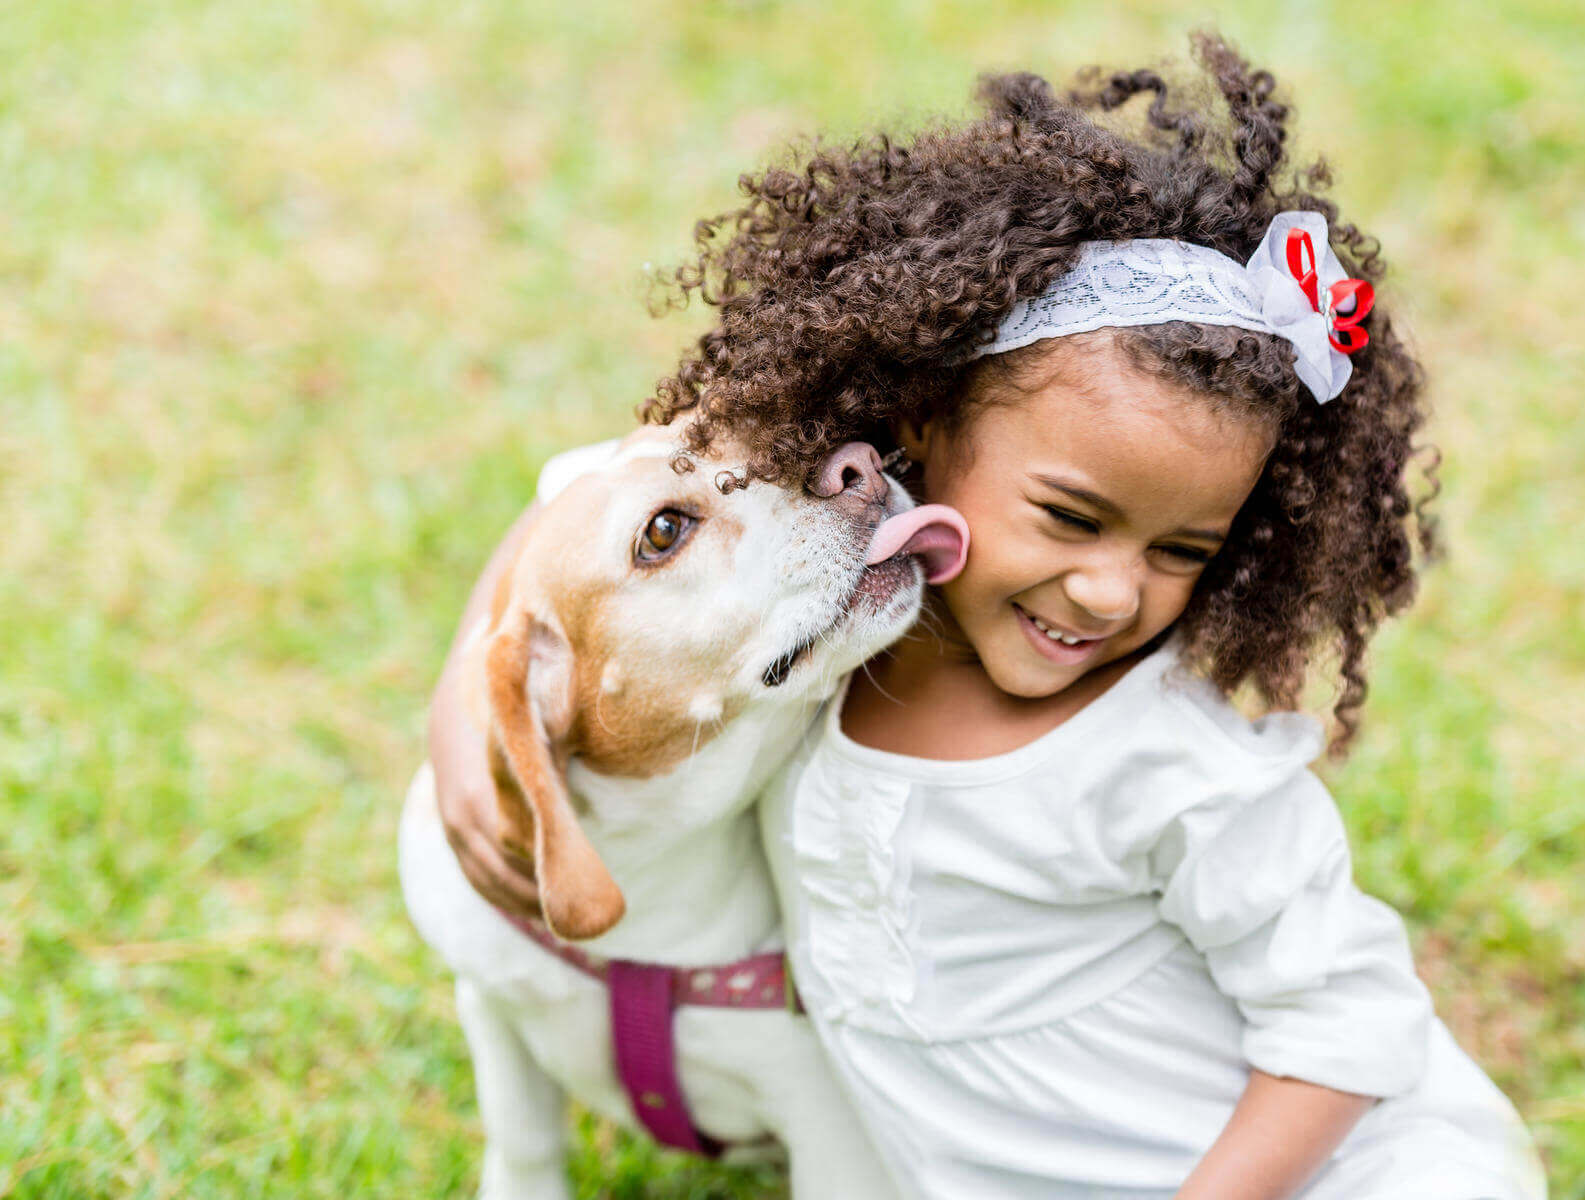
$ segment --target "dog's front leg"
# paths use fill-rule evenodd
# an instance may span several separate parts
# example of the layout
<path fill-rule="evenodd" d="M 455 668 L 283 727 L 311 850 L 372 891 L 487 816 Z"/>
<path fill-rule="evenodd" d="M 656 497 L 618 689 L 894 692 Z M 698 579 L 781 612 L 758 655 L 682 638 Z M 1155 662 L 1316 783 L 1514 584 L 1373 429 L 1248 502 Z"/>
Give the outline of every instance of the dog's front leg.
<path fill-rule="evenodd" d="M 481 1200 L 566 1200 L 570 1196 L 565 1167 L 566 1114 L 563 1092 L 533 1059 L 508 1020 L 477 985 L 459 977 L 456 987 L 457 1010 L 472 1055 L 479 1108 L 487 1140 L 479 1193 Z"/>

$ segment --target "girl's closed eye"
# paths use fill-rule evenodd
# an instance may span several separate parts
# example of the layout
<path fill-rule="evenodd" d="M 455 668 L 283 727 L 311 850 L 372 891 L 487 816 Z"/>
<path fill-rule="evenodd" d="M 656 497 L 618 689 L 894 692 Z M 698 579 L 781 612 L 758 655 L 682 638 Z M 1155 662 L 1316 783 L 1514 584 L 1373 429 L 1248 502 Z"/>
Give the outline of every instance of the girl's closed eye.
<path fill-rule="evenodd" d="M 1099 523 L 1094 519 L 1085 517 L 1071 511 L 1047 504 L 1040 505 L 1058 524 L 1068 528 L 1092 534 L 1100 532 Z"/>
<path fill-rule="evenodd" d="M 1151 548 L 1193 566 L 1205 566 L 1214 557 L 1215 551 L 1203 548 L 1179 544 L 1163 544 Z"/>
<path fill-rule="evenodd" d="M 1216 553 L 1216 549 L 1176 543 L 1163 543 L 1151 546 L 1151 550 L 1175 560 L 1179 563 L 1198 568 L 1208 564 Z M 1097 520 L 1054 505 L 1041 503 L 1041 507 L 1060 527 L 1091 535 L 1100 533 L 1101 527 Z"/>

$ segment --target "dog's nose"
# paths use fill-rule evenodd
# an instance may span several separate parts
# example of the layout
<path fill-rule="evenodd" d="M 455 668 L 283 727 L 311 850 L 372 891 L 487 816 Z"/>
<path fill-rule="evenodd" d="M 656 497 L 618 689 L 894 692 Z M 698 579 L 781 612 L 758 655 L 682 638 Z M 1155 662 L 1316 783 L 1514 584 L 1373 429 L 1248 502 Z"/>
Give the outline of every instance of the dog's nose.
<path fill-rule="evenodd" d="M 867 504 L 883 503 L 888 493 L 888 484 L 883 474 L 881 457 L 874 447 L 865 442 L 849 442 L 839 447 L 815 468 L 809 484 L 810 491 L 818 497 L 834 497 L 850 493 Z"/>

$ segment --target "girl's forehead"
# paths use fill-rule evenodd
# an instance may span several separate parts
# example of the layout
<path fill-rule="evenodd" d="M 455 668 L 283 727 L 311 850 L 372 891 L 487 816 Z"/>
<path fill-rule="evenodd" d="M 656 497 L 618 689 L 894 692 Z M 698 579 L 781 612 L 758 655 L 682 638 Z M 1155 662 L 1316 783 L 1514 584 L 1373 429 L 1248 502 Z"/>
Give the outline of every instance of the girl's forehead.
<path fill-rule="evenodd" d="M 973 450 L 964 463 L 967 471 L 1069 479 L 1124 508 L 1131 502 L 1178 500 L 1182 507 L 1239 507 L 1253 487 L 1273 443 L 1273 431 L 1265 421 L 1235 414 L 1212 398 L 1141 371 L 1111 354 L 1097 354 L 1077 369 L 1065 364 L 1000 395 L 977 415 L 968 429 Z"/>

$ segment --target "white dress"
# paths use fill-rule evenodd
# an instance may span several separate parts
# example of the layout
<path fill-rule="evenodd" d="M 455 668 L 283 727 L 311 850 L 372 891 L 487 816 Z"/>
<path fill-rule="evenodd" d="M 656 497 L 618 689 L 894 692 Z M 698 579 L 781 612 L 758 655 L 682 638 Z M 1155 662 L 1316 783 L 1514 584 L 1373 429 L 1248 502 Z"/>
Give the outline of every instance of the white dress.
<path fill-rule="evenodd" d="M 780 893 L 797 987 L 904 1195 L 958 1199 L 1170 1197 L 1225 1126 L 1251 1068 L 1387 1099 L 1372 1108 L 1303 1192 L 1304 1200 L 1534 1200 L 1546 1194 L 1539 1161 L 1513 1109 L 1434 1017 L 1397 913 L 1354 887 L 1346 837 L 1332 798 L 1306 767 L 1321 749 L 1315 722 L 1291 713 L 1248 722 L 1208 684 L 1185 676 L 1170 646 L 1150 656 L 1071 720 L 1013 752 L 971 761 L 926 760 L 862 747 L 842 734 L 836 699 L 762 804 L 765 842 Z"/>

